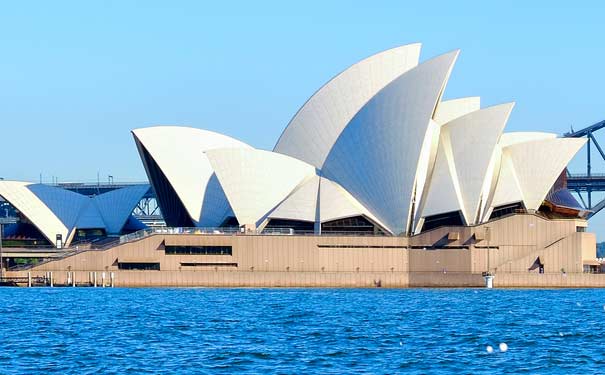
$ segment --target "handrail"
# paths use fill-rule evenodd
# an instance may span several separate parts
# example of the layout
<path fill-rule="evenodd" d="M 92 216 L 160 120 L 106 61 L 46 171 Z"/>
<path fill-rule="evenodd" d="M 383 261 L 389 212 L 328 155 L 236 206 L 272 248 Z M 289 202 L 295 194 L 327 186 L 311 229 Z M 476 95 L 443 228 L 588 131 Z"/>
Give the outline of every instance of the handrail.
<path fill-rule="evenodd" d="M 579 174 L 575 173 L 577 174 L 569 174 L 567 177 L 568 181 L 570 179 L 578 179 L 601 178 L 605 177 L 605 173 L 591 173 L 590 176 L 586 174 Z"/>
<path fill-rule="evenodd" d="M 119 243 L 121 244 L 134 241 L 156 234 L 161 234 L 180 235 L 184 234 L 209 235 L 286 235 L 309 236 L 328 236 L 332 235 L 345 236 L 373 236 L 384 237 L 384 234 L 378 234 L 363 232 L 326 232 L 323 234 L 318 234 L 313 231 L 300 230 L 296 230 L 292 228 L 279 228 L 248 230 L 237 227 L 155 227 L 143 229 L 126 235 L 120 236 Z"/>

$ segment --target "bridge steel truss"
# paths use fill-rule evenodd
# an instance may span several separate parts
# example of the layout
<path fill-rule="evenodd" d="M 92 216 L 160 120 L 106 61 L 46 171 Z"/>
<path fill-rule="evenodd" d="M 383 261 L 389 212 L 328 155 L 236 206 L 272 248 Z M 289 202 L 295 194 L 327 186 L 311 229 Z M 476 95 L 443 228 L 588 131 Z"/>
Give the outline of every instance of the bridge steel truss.
<path fill-rule="evenodd" d="M 590 211 L 588 218 L 593 216 L 605 207 L 605 198 L 593 205 L 593 201 L 592 192 L 605 192 L 605 173 L 593 173 L 591 160 L 592 146 L 596 149 L 602 159 L 605 161 L 605 153 L 595 137 L 594 133 L 599 130 L 605 128 L 605 120 L 604 120 L 578 131 L 572 131 L 564 134 L 563 137 L 575 138 L 586 137 L 588 140 L 586 146 L 587 154 L 586 165 L 586 174 L 572 174 L 567 171 L 567 185 L 568 189 L 575 192 L 586 209 Z M 586 201 L 581 193 L 586 193 Z"/>

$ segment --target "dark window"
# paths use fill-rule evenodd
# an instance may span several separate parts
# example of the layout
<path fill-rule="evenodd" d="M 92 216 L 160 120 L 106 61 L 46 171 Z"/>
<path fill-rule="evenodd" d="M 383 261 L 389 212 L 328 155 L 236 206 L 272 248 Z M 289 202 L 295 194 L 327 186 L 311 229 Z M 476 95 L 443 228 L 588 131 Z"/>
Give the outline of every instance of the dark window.
<path fill-rule="evenodd" d="M 421 231 L 426 231 L 440 227 L 445 226 L 462 226 L 463 222 L 462 217 L 460 211 L 456 211 L 447 213 L 434 215 L 426 217 Z"/>
<path fill-rule="evenodd" d="M 576 232 L 586 232 L 586 227 L 578 226 L 576 228 Z"/>
<path fill-rule="evenodd" d="M 232 255 L 232 246 L 170 246 L 166 245 L 165 248 L 165 254 L 168 255 Z"/>
<path fill-rule="evenodd" d="M 74 241 L 78 242 L 79 241 L 90 241 L 105 237 L 106 237 L 106 233 L 104 229 L 100 228 L 94 228 L 90 229 L 77 229 L 75 234 Z"/>
<path fill-rule="evenodd" d="M 236 263 L 222 263 L 202 262 L 180 262 L 181 266 L 190 267 L 200 267 L 204 266 L 223 267 L 236 267 L 239 265 Z"/>
<path fill-rule="evenodd" d="M 160 263 L 118 263 L 118 269 L 123 270 L 160 270 Z"/>
<path fill-rule="evenodd" d="M 220 226 L 221 227 L 239 227 L 239 223 L 236 217 L 232 216 L 228 216 L 223 222 Z"/>
<path fill-rule="evenodd" d="M 264 229 L 270 232 L 271 229 L 291 229 L 295 232 L 307 232 L 314 233 L 314 222 L 302 221 L 291 220 L 283 219 L 270 219 L 270 220 Z"/>
<path fill-rule="evenodd" d="M 513 204 L 505 205 L 494 208 L 490 216 L 490 220 L 491 220 L 504 216 L 512 214 L 519 212 L 524 211 L 522 203 L 515 203 Z"/>
<path fill-rule="evenodd" d="M 357 216 L 348 218 L 340 219 L 323 223 L 321 225 L 322 234 L 359 234 L 378 235 L 382 235 L 385 233 L 363 216 Z"/>

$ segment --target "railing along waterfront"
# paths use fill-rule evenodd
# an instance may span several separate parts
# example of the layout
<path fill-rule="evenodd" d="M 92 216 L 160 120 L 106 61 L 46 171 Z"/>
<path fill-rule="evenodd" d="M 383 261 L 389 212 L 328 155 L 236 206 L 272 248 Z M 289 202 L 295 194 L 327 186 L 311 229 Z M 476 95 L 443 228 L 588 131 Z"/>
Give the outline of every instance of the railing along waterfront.
<path fill-rule="evenodd" d="M 346 231 L 340 232 L 326 232 L 319 234 L 313 231 L 297 230 L 290 228 L 267 228 L 260 230 L 246 230 L 236 227 L 156 227 L 144 229 L 125 235 L 120 236 L 119 243 L 121 244 L 141 239 L 156 234 L 174 234 L 179 235 L 183 234 L 196 235 L 285 235 L 308 236 L 328 236 L 332 235 L 345 236 L 384 236 L 384 234 L 371 233 L 365 232 Z"/>

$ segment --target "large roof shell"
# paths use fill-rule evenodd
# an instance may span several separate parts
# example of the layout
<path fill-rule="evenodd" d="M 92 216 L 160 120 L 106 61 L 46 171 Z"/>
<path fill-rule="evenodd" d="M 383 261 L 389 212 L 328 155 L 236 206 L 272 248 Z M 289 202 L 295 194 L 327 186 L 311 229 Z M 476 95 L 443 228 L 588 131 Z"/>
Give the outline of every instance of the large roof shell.
<path fill-rule="evenodd" d="M 175 126 L 157 126 L 148 128 L 135 129 L 132 133 L 154 160 L 168 180 L 181 201 L 192 220 L 196 222 L 209 221 L 208 217 L 217 216 L 216 212 L 224 209 L 221 199 L 221 192 L 217 190 L 217 184 L 212 181 L 214 172 L 204 152 L 212 149 L 237 147 L 242 148 L 251 148 L 249 145 L 230 137 L 210 131 L 195 128 Z M 211 200 L 205 199 L 207 194 L 216 198 Z"/>
<path fill-rule="evenodd" d="M 497 207 L 520 202 L 525 204 L 523 192 L 517 177 L 513 163 L 510 156 L 511 152 L 502 152 L 512 145 L 543 140 L 551 140 L 556 139 L 556 134 L 552 133 L 538 132 L 510 132 L 501 135 L 496 152 L 496 160 L 495 181 L 491 196 L 489 198 L 483 220 L 488 220 L 493 209 Z"/>
<path fill-rule="evenodd" d="M 562 171 L 574 156 L 587 141 L 583 138 L 556 138 L 554 139 L 544 139 L 528 142 L 517 143 L 504 148 L 503 153 L 509 157 L 515 172 L 516 177 L 523 195 L 523 201 L 527 209 L 537 210 Z"/>
<path fill-rule="evenodd" d="M 303 105 L 290 122 L 279 139 L 273 151 L 281 153 L 300 159 L 320 169 L 332 147 L 346 126 L 360 109 L 383 88 L 395 79 L 416 66 L 419 59 L 421 44 L 417 43 L 403 46 L 387 50 L 369 57 L 355 64 L 336 76 L 321 88 Z"/>
<path fill-rule="evenodd" d="M 405 73 L 377 93 L 354 117 L 341 134 L 324 163 L 322 171 L 326 177 L 340 184 L 385 225 L 390 232 L 399 234 L 408 231 L 412 217 L 412 201 L 419 175 L 427 171 L 419 171 L 420 156 L 431 120 L 454 63 L 458 55 L 458 50 L 437 57 L 425 62 Z"/>
<path fill-rule="evenodd" d="M 206 152 L 209 161 L 214 170 L 240 225 L 247 225 L 256 226 L 300 184 L 316 175 L 314 167 L 301 161 L 282 154 L 247 148 L 225 148 L 210 150 Z"/>

